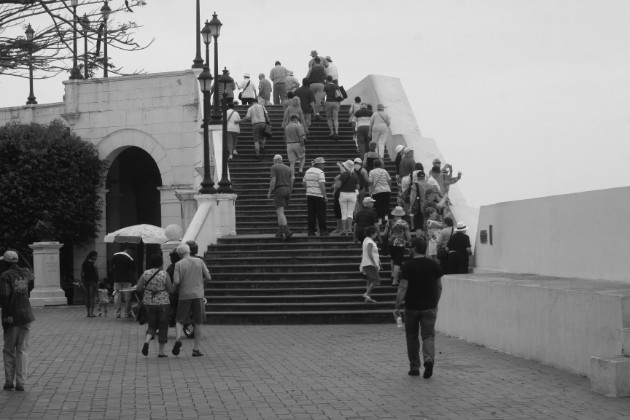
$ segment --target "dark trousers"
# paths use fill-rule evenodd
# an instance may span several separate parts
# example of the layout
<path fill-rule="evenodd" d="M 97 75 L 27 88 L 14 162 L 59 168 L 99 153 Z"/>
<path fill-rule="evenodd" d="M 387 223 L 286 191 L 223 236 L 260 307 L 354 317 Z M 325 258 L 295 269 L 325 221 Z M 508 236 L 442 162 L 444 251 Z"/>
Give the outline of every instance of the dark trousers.
<path fill-rule="evenodd" d="M 326 204 L 323 198 L 309 195 L 307 195 L 308 232 L 309 233 L 314 235 L 316 228 L 316 221 L 319 228 L 320 234 L 327 231 L 326 224 Z"/>
<path fill-rule="evenodd" d="M 163 344 L 167 342 L 168 334 L 168 329 L 170 309 L 170 304 L 166 304 L 162 305 L 145 305 L 146 310 L 148 327 L 146 333 L 148 335 L 155 336 L 157 330 L 158 338 L 158 342 Z"/>
<path fill-rule="evenodd" d="M 405 310 L 405 330 L 408 355 L 411 370 L 419 370 L 420 366 L 420 343 L 419 338 L 422 337 L 422 349 L 423 359 L 425 363 L 429 361 L 433 362 L 435 357 L 435 326 L 437 315 L 437 308 L 422 310 Z"/>
<path fill-rule="evenodd" d="M 375 200 L 374 207 L 377 213 L 379 219 L 383 219 L 385 216 L 389 215 L 389 205 L 391 192 L 388 191 L 374 194 L 373 194 L 372 198 Z"/>
<path fill-rule="evenodd" d="M 357 128 L 357 145 L 359 149 L 359 155 L 362 159 L 369 150 L 369 144 L 371 139 L 368 134 L 369 130 L 369 126 L 362 126 Z"/>
<path fill-rule="evenodd" d="M 95 298 L 98 287 L 97 282 L 86 281 L 83 282 L 85 293 L 85 303 L 87 309 L 95 307 Z"/>
<path fill-rule="evenodd" d="M 469 262 L 469 257 L 466 252 L 454 251 L 450 251 L 448 255 L 447 264 L 447 274 L 468 274 Z"/>

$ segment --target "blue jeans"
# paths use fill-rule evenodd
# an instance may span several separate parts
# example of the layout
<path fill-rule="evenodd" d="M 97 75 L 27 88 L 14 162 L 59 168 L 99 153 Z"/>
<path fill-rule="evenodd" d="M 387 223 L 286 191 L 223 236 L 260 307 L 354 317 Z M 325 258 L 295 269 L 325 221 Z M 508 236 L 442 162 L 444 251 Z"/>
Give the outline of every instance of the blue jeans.
<path fill-rule="evenodd" d="M 422 339 L 422 352 L 424 362 L 433 362 L 435 357 L 435 326 L 437 315 L 437 308 L 422 310 L 411 310 L 405 309 L 405 329 L 408 357 L 411 370 L 419 370 L 421 365 L 419 355 L 420 349 L 419 334 Z"/>
<path fill-rule="evenodd" d="M 3 357 L 5 373 L 5 384 L 12 384 L 15 379 L 16 385 L 20 385 L 24 386 L 27 375 L 28 355 L 28 341 L 30 330 L 30 324 L 25 324 L 27 325 L 10 327 L 4 330 L 4 342 Z"/>

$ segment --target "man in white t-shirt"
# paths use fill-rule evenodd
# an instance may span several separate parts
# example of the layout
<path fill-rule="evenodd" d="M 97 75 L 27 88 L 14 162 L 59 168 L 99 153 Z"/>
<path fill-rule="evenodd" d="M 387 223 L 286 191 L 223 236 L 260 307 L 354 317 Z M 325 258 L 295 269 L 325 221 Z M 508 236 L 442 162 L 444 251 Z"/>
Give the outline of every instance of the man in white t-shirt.
<path fill-rule="evenodd" d="M 325 161 L 323 157 L 318 157 L 312 162 L 313 166 L 304 173 L 303 184 L 306 190 L 308 221 L 308 236 L 315 236 L 316 221 L 319 227 L 320 236 L 328 236 L 328 232 L 326 226 L 326 207 L 327 199 L 325 183 L 325 175 L 323 170 L 325 165 Z"/>

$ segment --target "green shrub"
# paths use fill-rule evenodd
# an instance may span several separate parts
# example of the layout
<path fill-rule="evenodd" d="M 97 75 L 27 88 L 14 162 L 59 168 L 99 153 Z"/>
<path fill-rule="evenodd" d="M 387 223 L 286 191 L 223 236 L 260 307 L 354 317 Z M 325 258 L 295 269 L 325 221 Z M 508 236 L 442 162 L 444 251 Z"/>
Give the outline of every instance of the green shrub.
<path fill-rule="evenodd" d="M 55 239 L 63 243 L 81 246 L 87 245 L 96 237 L 104 203 L 98 193 L 103 184 L 107 163 L 99 159 L 97 148 L 92 144 L 82 140 L 58 119 L 46 125 L 34 124 L 10 123 L 0 128 L 0 250 L 13 247 L 27 254 L 32 253 L 28 245 L 41 239 L 33 231 L 44 210 L 48 211 L 55 230 Z"/>

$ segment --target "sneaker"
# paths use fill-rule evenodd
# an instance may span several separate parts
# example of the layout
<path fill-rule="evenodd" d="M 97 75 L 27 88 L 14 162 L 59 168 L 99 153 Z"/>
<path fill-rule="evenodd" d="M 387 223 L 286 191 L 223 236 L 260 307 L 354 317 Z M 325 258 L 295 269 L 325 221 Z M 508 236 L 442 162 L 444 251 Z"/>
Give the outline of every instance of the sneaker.
<path fill-rule="evenodd" d="M 237 150 L 233 150 L 233 155 L 238 155 L 238 154 Z"/>
<path fill-rule="evenodd" d="M 201 351 L 197 349 L 193 349 L 192 353 L 192 357 L 199 357 L 203 356 L 203 353 L 199 352 Z"/>
<path fill-rule="evenodd" d="M 289 230 L 287 230 L 284 235 L 284 240 L 288 240 L 289 239 L 293 236 L 293 232 L 292 232 Z"/>
<path fill-rule="evenodd" d="M 25 390 L 23 385 L 19 384 L 18 383 L 15 387 L 15 391 L 23 391 Z"/>
<path fill-rule="evenodd" d="M 423 374 L 423 378 L 429 378 L 432 376 L 434 363 L 432 362 L 434 361 L 428 361 L 424 363 L 424 365 L 425 369 Z"/>
<path fill-rule="evenodd" d="M 172 350 L 172 354 L 177 356 L 178 354 L 179 356 L 181 345 L 182 347 L 182 343 L 180 339 L 177 339 L 175 343 Z"/>
<path fill-rule="evenodd" d="M 231 153 L 228 158 L 228 160 L 233 160 L 233 156 Z"/>
<path fill-rule="evenodd" d="M 413 376 L 419 376 L 420 374 L 420 373 L 418 369 L 411 369 L 408 373 L 408 375 Z"/>
<path fill-rule="evenodd" d="M 365 299 L 365 303 L 375 303 L 377 302 L 373 299 L 369 297 Z"/>
<path fill-rule="evenodd" d="M 3 385 L 3 390 L 10 390 L 14 389 L 14 385 L 11 383 L 5 383 L 4 387 Z"/>

